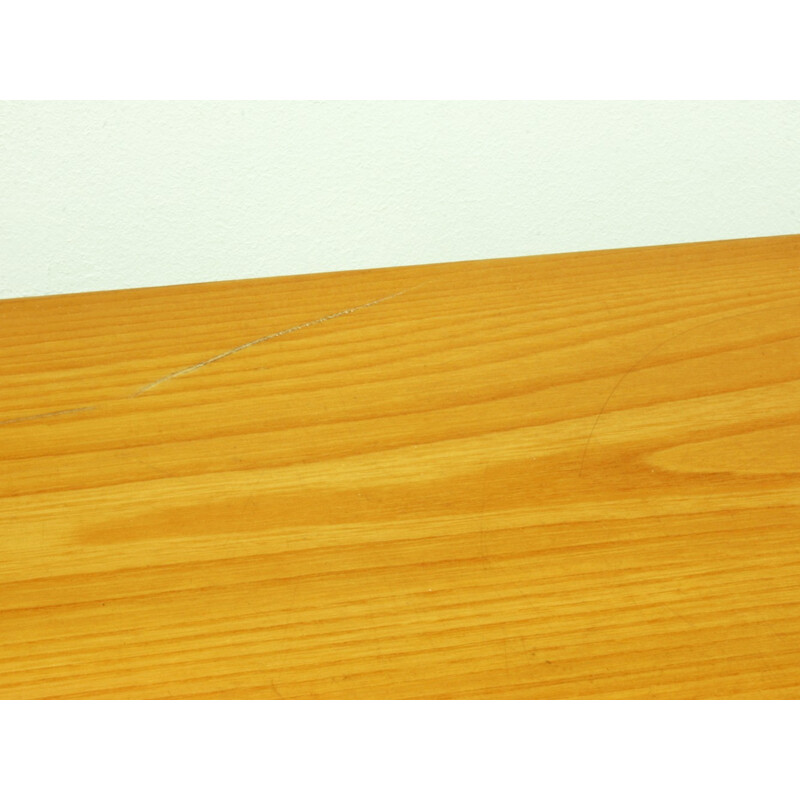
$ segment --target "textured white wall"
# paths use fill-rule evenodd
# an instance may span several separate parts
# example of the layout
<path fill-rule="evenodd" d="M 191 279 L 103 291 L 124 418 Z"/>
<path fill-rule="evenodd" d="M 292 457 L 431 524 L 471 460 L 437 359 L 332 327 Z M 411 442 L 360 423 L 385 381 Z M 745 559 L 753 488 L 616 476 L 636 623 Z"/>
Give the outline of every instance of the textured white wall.
<path fill-rule="evenodd" d="M 298 273 L 800 232 L 800 103 L 792 102 L 536 102 L 0 103 L 0 297 L 9 297 Z"/>

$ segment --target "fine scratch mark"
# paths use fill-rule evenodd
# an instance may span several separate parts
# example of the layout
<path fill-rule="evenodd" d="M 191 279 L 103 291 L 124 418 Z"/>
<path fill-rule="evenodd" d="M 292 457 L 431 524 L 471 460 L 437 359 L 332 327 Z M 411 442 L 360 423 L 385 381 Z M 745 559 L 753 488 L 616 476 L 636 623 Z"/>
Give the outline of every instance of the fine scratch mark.
<path fill-rule="evenodd" d="M 743 311 L 725 315 L 699 323 L 669 336 L 662 340 L 655 346 L 649 350 L 621 375 L 619 379 L 613 387 L 599 411 L 595 419 L 585 443 L 579 469 L 579 477 L 582 476 L 590 442 L 601 417 L 605 411 L 609 403 L 621 384 L 629 375 L 638 370 L 641 365 L 655 352 L 663 346 L 674 339 L 689 333 L 699 328 L 705 327 L 714 323 L 736 318 L 757 312 L 764 309 L 747 309 Z"/>
<path fill-rule="evenodd" d="M 34 415 L 13 418 L 0 421 L 0 425 L 4 425 L 21 422 L 30 421 L 52 417 L 68 414 L 80 413 L 95 410 L 98 406 L 84 406 L 43 413 Z"/>
<path fill-rule="evenodd" d="M 274 680 L 270 681 L 272 689 L 275 693 L 281 700 L 285 700 L 286 699 L 284 695 L 279 691 Z"/>
<path fill-rule="evenodd" d="M 425 281 L 419 284 L 357 306 L 346 309 L 260 337 L 219 354 L 199 363 L 169 374 L 143 387 L 132 394 L 125 396 L 129 399 L 137 397 L 163 383 L 174 378 L 190 373 L 252 346 L 326 322 L 376 305 L 395 298 L 417 289 L 431 281 Z M 0 421 L 0 425 L 4 425 L 42 419 L 64 415 L 80 413 L 96 410 L 100 405 L 87 406 L 63 409 L 44 413 L 8 419 Z"/>
<path fill-rule="evenodd" d="M 260 337 L 218 354 L 206 360 L 166 375 L 134 392 L 130 397 L 137 397 L 168 381 L 193 372 L 246 349 L 282 336 L 288 335 L 376 305 L 390 300 L 405 294 L 418 288 L 424 284 L 417 285 L 354 307 L 349 308 Z"/>

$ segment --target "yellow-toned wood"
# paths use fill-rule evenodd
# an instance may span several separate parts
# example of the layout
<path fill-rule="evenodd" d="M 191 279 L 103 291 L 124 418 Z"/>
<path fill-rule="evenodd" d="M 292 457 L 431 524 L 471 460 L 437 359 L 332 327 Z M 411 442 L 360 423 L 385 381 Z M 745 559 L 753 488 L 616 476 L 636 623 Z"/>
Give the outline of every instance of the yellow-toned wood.
<path fill-rule="evenodd" d="M 5 301 L 0 308 L 0 697 L 501 698 L 800 697 L 800 236 L 796 236 Z"/>

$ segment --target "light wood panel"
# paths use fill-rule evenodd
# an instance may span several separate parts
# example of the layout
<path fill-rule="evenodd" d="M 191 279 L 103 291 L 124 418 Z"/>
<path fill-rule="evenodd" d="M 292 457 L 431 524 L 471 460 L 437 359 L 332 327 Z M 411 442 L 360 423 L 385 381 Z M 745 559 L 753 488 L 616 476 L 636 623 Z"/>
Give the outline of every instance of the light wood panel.
<path fill-rule="evenodd" d="M 800 697 L 800 236 L 796 236 L 3 301 L 0 309 L 0 697 L 497 698 Z"/>

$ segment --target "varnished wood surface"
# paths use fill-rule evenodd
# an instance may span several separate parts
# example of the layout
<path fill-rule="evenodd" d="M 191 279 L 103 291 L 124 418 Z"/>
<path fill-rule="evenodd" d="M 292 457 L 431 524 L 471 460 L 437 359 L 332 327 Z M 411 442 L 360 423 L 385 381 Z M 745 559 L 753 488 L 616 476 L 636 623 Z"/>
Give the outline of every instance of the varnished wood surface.
<path fill-rule="evenodd" d="M 800 242 L 797 236 L 4 301 L 0 309 L 0 697 L 497 698 L 800 697 Z"/>

